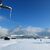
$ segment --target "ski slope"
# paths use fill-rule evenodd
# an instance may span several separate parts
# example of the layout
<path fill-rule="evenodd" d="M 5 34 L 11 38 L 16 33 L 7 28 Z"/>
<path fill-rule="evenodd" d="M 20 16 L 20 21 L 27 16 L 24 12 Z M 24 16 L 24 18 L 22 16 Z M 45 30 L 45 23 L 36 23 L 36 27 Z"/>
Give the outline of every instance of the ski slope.
<path fill-rule="evenodd" d="M 50 39 L 42 39 L 42 41 L 39 40 L 41 39 L 35 39 L 37 40 L 31 39 L 16 39 L 12 40 L 12 39 L 7 41 L 3 40 L 0 40 L 0 50 L 50 50 Z"/>

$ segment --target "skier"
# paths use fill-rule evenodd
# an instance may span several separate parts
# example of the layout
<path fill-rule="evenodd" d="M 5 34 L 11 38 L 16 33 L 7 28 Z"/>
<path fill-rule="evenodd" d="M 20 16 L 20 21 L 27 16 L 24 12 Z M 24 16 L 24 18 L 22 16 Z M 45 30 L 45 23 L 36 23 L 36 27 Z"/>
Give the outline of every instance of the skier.
<path fill-rule="evenodd" d="M 12 7 L 4 5 L 3 3 L 2 5 L 3 0 L 0 0 L 0 8 L 3 8 L 11 10 L 12 8 Z"/>

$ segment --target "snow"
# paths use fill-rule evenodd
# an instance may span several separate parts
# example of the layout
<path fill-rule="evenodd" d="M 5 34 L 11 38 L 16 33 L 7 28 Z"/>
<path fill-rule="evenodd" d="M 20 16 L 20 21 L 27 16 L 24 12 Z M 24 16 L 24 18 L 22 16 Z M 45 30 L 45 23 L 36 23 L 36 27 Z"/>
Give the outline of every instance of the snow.
<path fill-rule="evenodd" d="M 12 39 L 7 41 L 3 40 L 0 40 L 0 50 L 50 50 L 50 39 L 42 39 L 42 41 L 39 40 L 41 39 L 35 39 L 37 40 L 33 39 L 13 39 L 15 40 Z"/>
<path fill-rule="evenodd" d="M 0 39 L 0 48 L 2 48 L 15 43 L 17 42 L 13 40 L 8 41 L 10 40 L 5 40 L 1 39 L 3 40 Z"/>

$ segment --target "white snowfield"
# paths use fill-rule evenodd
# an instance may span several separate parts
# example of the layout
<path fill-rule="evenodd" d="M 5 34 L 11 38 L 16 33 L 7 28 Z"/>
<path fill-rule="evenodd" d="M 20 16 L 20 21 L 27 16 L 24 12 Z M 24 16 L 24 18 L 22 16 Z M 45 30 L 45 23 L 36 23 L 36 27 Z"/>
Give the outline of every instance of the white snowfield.
<path fill-rule="evenodd" d="M 0 50 L 50 50 L 50 39 L 42 39 L 42 41 L 39 40 L 41 39 L 35 39 L 37 40 L 33 39 L 14 39 L 13 41 L 13 39 L 5 41 L 6 40 L 1 40 L 0 38 Z"/>

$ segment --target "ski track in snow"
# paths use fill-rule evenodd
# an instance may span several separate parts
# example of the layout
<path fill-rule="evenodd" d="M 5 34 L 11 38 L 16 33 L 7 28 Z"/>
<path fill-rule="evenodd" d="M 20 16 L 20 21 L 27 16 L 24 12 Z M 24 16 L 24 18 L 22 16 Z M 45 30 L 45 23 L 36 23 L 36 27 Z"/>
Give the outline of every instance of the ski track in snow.
<path fill-rule="evenodd" d="M 2 40 L 4 41 L 0 41 L 1 44 L 0 45 L 1 46 L 0 49 L 1 50 L 50 50 L 50 39 L 42 39 L 42 41 L 40 41 L 40 39 L 35 40 L 33 39 L 15 39 L 17 40 L 12 40 L 6 41 Z"/>
<path fill-rule="evenodd" d="M 15 43 L 17 42 L 14 40 L 9 40 L 11 41 L 7 40 L 0 40 L 0 48 L 7 47 L 5 46 L 11 45 Z"/>

